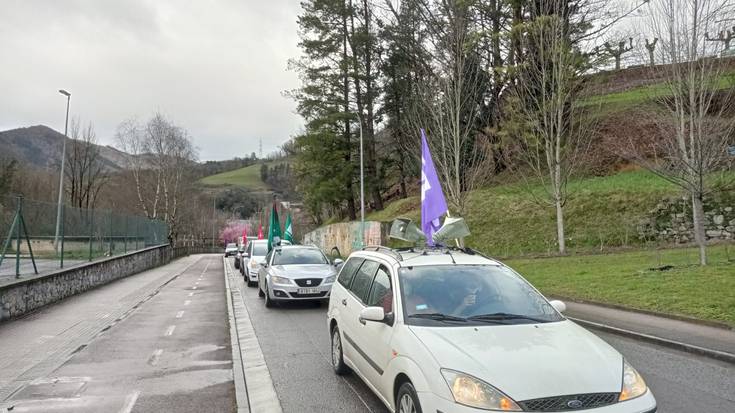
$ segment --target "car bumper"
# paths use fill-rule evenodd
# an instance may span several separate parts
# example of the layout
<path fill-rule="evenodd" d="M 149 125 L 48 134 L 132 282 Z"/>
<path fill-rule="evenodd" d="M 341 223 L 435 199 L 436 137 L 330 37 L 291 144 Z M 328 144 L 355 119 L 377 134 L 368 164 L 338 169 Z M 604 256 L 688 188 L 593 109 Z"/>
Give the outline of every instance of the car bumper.
<path fill-rule="evenodd" d="M 257 270 L 251 269 L 247 269 L 245 275 L 245 276 L 249 281 L 253 282 L 257 282 L 258 280 L 258 275 Z"/>
<path fill-rule="evenodd" d="M 295 285 L 283 285 L 275 284 L 269 287 L 269 292 L 271 296 L 271 299 L 280 301 L 297 300 L 311 300 L 328 299 L 331 293 L 332 283 L 328 284 L 325 284 L 314 287 L 302 287 Z M 312 294 L 303 294 L 298 291 L 305 288 L 313 288 L 316 292 Z"/>
<path fill-rule="evenodd" d="M 584 409 L 574 410 L 575 412 L 606 413 L 655 413 L 657 408 L 656 401 L 650 390 L 646 394 L 635 399 L 606 406 L 592 409 Z M 489 411 L 469 407 L 458 404 L 452 400 L 448 400 L 429 392 L 420 392 L 418 393 L 423 413 L 486 413 Z"/>

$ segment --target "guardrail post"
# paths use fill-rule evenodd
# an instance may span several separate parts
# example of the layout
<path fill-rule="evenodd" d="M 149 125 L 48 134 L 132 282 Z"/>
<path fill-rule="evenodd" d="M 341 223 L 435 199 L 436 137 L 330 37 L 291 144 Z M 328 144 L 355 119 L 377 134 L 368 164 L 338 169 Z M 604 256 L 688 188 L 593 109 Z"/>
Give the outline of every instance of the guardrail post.
<path fill-rule="evenodd" d="M 109 212 L 109 256 L 113 256 L 113 250 L 114 246 L 113 241 L 113 212 L 111 209 Z"/>
<path fill-rule="evenodd" d="M 16 213 L 14 217 L 13 222 L 10 227 L 8 234 L 3 247 L 2 254 L 0 254 L 0 266 L 4 260 L 7 250 L 12 244 L 13 237 L 13 233 L 16 225 L 20 225 L 19 220 L 19 216 L 18 211 L 19 203 L 16 207 Z"/>
<path fill-rule="evenodd" d="M 60 268 L 64 268 L 64 248 L 65 240 L 64 242 L 65 236 L 65 206 L 63 203 L 61 206 L 61 215 L 60 230 L 61 234 L 60 257 Z"/>
<path fill-rule="evenodd" d="M 94 221 L 94 210 L 92 209 L 88 209 L 89 221 L 90 225 L 89 230 L 89 246 L 88 259 L 91 263 L 92 260 L 93 250 L 93 243 Z"/>
<path fill-rule="evenodd" d="M 20 278 L 20 258 L 21 236 L 21 224 L 20 220 L 22 212 L 22 202 L 23 198 L 19 196 L 17 199 L 16 222 L 16 274 L 15 278 Z"/>
<path fill-rule="evenodd" d="M 128 215 L 124 215 L 124 229 L 123 233 L 124 243 L 124 252 L 127 253 L 127 248 L 128 228 L 128 219 L 129 219 Z"/>

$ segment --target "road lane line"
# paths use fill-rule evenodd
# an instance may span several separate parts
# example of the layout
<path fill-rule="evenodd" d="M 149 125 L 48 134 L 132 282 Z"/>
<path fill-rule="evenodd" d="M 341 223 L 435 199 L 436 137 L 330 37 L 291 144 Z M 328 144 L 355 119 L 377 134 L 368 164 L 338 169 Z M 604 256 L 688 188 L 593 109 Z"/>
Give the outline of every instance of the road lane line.
<path fill-rule="evenodd" d="M 194 292 L 191 292 L 187 295 L 190 297 L 194 295 Z"/>
<path fill-rule="evenodd" d="M 149 358 L 148 362 L 151 366 L 155 366 L 158 362 L 163 352 L 163 350 L 162 349 L 158 349 L 153 352 L 153 353 Z"/>
<path fill-rule="evenodd" d="M 175 325 L 171 325 L 173 326 L 169 326 L 165 333 L 165 336 L 171 336 L 173 333 L 176 327 Z"/>
<path fill-rule="evenodd" d="M 137 390 L 127 396 L 125 400 L 125 404 L 123 406 L 119 411 L 119 413 L 130 413 L 132 410 L 141 392 Z"/>
<path fill-rule="evenodd" d="M 197 286 L 195 286 L 191 289 L 196 290 L 197 288 Z"/>
<path fill-rule="evenodd" d="M 188 306 L 191 302 L 191 300 L 188 300 L 184 301 L 184 306 Z"/>
<path fill-rule="evenodd" d="M 184 313 L 183 309 L 182 311 L 177 312 L 176 317 L 177 318 L 182 318 L 182 317 Z"/>

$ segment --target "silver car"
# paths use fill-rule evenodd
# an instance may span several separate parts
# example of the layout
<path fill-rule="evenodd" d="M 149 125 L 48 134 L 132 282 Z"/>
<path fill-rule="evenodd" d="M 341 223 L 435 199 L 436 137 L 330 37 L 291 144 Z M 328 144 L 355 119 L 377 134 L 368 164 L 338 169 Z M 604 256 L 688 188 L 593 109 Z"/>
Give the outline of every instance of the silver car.
<path fill-rule="evenodd" d="M 294 246 L 286 245 L 275 248 L 267 255 L 258 272 L 259 297 L 264 297 L 266 307 L 273 307 L 276 302 L 295 300 L 327 300 L 336 277 L 337 267 L 341 262 L 336 260 L 334 266 L 316 246 Z"/>
<path fill-rule="evenodd" d="M 268 250 L 267 245 L 268 241 L 264 239 L 262 240 L 251 240 L 243 254 L 243 261 L 245 265 L 241 267 L 241 274 L 243 275 L 248 287 L 255 287 L 258 283 L 258 273 L 260 266 L 264 261 Z M 280 242 L 284 245 L 290 245 L 289 241 L 283 240 Z"/>

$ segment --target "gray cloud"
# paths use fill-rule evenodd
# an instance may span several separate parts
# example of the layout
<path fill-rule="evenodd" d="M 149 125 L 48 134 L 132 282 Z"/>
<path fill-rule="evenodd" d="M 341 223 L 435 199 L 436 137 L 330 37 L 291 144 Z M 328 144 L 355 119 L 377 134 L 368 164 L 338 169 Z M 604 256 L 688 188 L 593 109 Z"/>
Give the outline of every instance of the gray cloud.
<path fill-rule="evenodd" d="M 0 55 L 3 63 L 0 72 L 0 129 L 44 123 L 58 130 L 63 129 L 64 98 L 55 91 L 63 87 L 72 93 L 72 114 L 93 122 L 103 143 L 111 145 L 118 122 L 129 117 L 145 118 L 158 109 L 192 133 L 202 159 L 224 159 L 257 151 L 258 141 L 262 137 L 265 152 L 273 150 L 301 128 L 301 119 L 293 113 L 295 104 L 280 93 L 298 86 L 297 74 L 286 70 L 287 60 L 298 54 L 296 28 L 299 3 L 295 0 L 116 0 L 3 0 L 0 13 Z"/>

